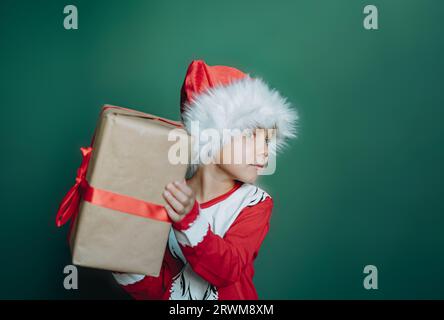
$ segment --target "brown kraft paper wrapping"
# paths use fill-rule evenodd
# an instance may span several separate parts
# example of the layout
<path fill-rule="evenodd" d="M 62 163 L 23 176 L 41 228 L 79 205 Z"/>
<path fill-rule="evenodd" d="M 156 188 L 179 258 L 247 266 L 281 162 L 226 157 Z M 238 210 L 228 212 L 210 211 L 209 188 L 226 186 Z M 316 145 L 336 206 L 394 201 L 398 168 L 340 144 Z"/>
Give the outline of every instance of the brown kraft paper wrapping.
<path fill-rule="evenodd" d="M 91 187 L 105 190 L 161 205 L 166 205 L 161 193 L 167 183 L 183 179 L 187 168 L 186 164 L 171 164 L 168 158 L 168 150 L 177 141 L 168 141 L 168 133 L 173 129 L 180 131 L 181 139 L 191 139 L 177 121 L 176 126 L 141 113 L 133 110 L 112 107 L 102 111 L 95 134 L 93 149 L 86 177 Z M 73 261 L 76 265 L 121 272 L 158 276 L 161 268 L 171 225 L 170 223 L 130 214 L 98 206 L 82 200 L 79 207 L 79 212 L 70 239 Z M 186 140 L 189 146 L 190 141 Z"/>

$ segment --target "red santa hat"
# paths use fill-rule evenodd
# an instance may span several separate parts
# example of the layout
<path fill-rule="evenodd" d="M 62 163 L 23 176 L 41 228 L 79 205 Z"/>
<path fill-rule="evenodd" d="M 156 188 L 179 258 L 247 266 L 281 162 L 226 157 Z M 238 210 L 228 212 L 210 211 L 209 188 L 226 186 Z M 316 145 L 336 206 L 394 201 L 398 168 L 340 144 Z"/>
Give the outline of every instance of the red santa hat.
<path fill-rule="evenodd" d="M 288 101 L 277 91 L 271 88 L 259 77 L 253 77 L 235 68 L 226 66 L 209 66 L 202 60 L 194 60 L 189 65 L 181 91 L 181 117 L 185 127 L 191 135 L 192 121 L 198 121 L 200 131 L 207 129 L 215 129 L 220 133 L 220 137 L 223 137 L 222 131 L 226 129 L 237 129 L 241 130 L 258 128 L 271 129 L 276 128 L 276 142 L 270 146 L 270 151 L 274 153 L 282 149 L 290 138 L 296 137 L 297 132 L 296 127 L 298 114 Z M 200 149 L 199 141 L 195 148 Z M 223 145 L 224 141 L 220 141 L 219 146 Z"/>

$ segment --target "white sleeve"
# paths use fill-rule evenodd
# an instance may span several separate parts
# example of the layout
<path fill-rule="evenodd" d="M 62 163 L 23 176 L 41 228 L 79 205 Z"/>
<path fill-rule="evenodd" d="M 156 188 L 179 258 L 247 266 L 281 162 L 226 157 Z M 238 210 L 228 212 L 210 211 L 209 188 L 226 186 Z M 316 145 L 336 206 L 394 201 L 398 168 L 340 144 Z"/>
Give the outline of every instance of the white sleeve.
<path fill-rule="evenodd" d="M 145 278 L 145 275 L 138 274 L 122 273 L 112 272 L 112 274 L 117 282 L 121 285 L 125 286 L 128 285 L 133 284 L 142 280 Z"/>

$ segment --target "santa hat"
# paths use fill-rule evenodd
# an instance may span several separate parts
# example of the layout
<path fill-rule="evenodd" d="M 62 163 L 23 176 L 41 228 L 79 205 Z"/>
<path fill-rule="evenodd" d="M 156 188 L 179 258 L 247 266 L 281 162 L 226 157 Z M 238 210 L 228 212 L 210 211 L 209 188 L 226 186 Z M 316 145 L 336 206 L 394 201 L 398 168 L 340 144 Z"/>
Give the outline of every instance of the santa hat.
<path fill-rule="evenodd" d="M 237 129 L 241 130 L 258 128 L 271 129 L 276 128 L 276 141 L 270 145 L 270 152 L 274 154 L 285 146 L 290 138 L 296 138 L 298 114 L 287 100 L 274 89 L 272 89 L 259 77 L 254 78 L 247 74 L 235 68 L 226 66 L 209 66 L 202 60 L 194 60 L 189 65 L 181 91 L 181 117 L 185 127 L 191 135 L 192 122 L 198 122 L 200 131 L 207 129 L 216 129 L 223 138 L 223 129 Z M 197 139 L 194 151 L 199 152 L 202 142 Z M 193 175 L 197 166 L 192 166 L 188 175 Z M 226 141 L 220 141 L 217 146 L 222 146 Z M 208 141 L 203 142 L 208 145 Z"/>

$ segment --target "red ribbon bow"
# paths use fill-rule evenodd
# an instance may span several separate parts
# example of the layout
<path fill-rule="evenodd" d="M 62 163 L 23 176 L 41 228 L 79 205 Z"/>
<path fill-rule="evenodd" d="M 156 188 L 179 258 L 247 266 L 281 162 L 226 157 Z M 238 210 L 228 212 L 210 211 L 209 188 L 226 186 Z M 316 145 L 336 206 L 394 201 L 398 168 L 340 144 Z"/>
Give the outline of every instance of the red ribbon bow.
<path fill-rule="evenodd" d="M 76 182 L 70 189 L 61 202 L 56 217 L 56 223 L 57 227 L 63 226 L 73 215 L 77 215 L 79 208 L 79 206 L 82 195 L 89 186 L 89 185 L 86 179 L 86 175 L 91 155 L 92 149 L 91 147 L 81 147 L 80 149 L 82 153 L 82 161 L 80 166 L 77 171 Z"/>

